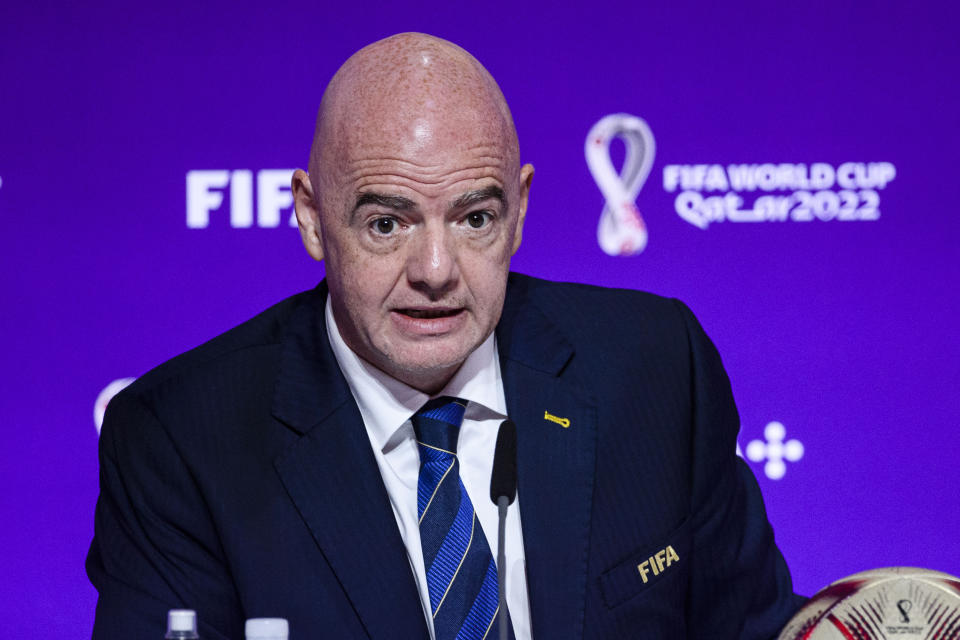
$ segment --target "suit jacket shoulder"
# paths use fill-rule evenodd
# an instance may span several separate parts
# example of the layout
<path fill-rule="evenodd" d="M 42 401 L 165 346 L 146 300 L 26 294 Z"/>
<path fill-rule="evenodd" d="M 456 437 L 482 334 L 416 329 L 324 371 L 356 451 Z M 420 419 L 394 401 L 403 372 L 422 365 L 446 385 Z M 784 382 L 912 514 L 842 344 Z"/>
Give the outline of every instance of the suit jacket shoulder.
<path fill-rule="evenodd" d="M 525 345 L 515 343 L 515 335 L 541 332 L 541 328 L 524 332 L 524 324 L 543 324 L 560 335 L 575 354 L 570 363 L 573 375 L 583 375 L 584 389 L 604 389 L 593 394 L 605 395 L 618 380 L 635 388 L 646 383 L 644 378 L 681 382 L 688 377 L 691 364 L 691 340 L 707 340 L 689 309 L 677 300 L 635 290 L 607 288 L 577 283 L 556 283 L 511 273 L 509 292 L 501 324 L 512 329 L 501 329 L 499 335 L 505 351 L 524 351 Z"/>
<path fill-rule="evenodd" d="M 192 379 L 204 377 L 210 369 L 230 364 L 231 359 L 244 358 L 249 355 L 246 351 L 260 349 L 269 350 L 277 348 L 281 343 L 287 331 L 287 323 L 296 310 L 305 305 L 318 305 L 322 287 L 298 293 L 279 302 L 246 321 L 215 337 L 157 366 L 140 376 L 124 392 L 128 394 L 143 395 L 174 380 L 183 380 L 186 384 Z"/>

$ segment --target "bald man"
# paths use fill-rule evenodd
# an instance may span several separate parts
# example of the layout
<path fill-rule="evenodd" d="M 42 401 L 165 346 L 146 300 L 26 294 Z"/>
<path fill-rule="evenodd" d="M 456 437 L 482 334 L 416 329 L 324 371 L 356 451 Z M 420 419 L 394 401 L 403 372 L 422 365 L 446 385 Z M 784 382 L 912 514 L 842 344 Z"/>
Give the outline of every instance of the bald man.
<path fill-rule="evenodd" d="M 519 247 L 534 168 L 522 164 L 511 114 L 494 80 L 474 58 L 453 44 L 423 34 L 401 34 L 362 48 L 337 71 L 322 99 L 308 168 L 292 177 L 296 214 L 307 253 L 325 264 L 326 278 L 316 289 L 289 298 L 250 321 L 146 374 L 111 401 L 101 435 L 101 492 L 87 570 L 99 594 L 94 638 L 159 637 L 167 608 L 196 608 L 203 638 L 240 638 L 245 617 L 286 617 L 297 638 L 493 638 L 502 619 L 514 638 L 773 638 L 800 603 L 767 521 L 755 479 L 733 452 L 739 422 L 720 358 L 690 312 L 679 302 L 641 293 L 552 283 L 509 273 L 510 258 Z M 497 430 L 507 416 L 517 424 L 518 495 L 505 517 L 505 608 L 497 604 L 497 509 L 488 496 Z"/>

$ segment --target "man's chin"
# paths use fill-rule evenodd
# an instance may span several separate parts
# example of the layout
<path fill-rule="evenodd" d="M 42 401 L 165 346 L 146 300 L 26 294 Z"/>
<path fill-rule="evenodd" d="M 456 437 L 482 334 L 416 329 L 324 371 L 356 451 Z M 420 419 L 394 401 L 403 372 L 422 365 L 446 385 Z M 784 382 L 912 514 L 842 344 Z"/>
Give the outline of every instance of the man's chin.
<path fill-rule="evenodd" d="M 420 348 L 407 352 L 403 350 L 395 353 L 385 364 L 384 371 L 393 377 L 425 393 L 432 394 L 441 390 L 458 371 L 473 349 L 429 348 L 425 349 L 420 344 Z"/>

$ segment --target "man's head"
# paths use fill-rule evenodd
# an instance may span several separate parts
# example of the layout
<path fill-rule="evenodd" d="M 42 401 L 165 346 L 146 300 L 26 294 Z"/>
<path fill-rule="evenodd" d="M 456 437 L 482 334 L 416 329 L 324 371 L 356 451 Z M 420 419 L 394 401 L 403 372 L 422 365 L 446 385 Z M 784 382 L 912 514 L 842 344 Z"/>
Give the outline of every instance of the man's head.
<path fill-rule="evenodd" d="M 400 34 L 369 45 L 349 58 L 332 79 L 320 104 L 308 174 L 298 170 L 292 178 L 296 212 L 304 245 L 313 258 L 325 261 L 332 308 L 344 340 L 361 357 L 392 376 L 428 393 L 436 392 L 449 380 L 469 354 L 493 331 L 502 311 L 510 259 L 519 245 L 533 167 L 520 165 L 517 139 L 510 112 L 493 78 L 469 53 L 450 43 L 424 34 Z"/>

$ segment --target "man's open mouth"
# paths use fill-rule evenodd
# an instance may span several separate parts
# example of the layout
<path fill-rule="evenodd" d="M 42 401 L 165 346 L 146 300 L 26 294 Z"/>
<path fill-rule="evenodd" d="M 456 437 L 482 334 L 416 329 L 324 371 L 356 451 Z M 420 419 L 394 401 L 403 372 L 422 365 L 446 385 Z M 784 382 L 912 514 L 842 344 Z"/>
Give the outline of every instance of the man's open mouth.
<path fill-rule="evenodd" d="M 403 309 L 397 310 L 403 314 L 414 318 L 427 319 L 447 317 L 456 315 L 462 312 L 462 308 L 440 308 L 436 309 Z"/>

